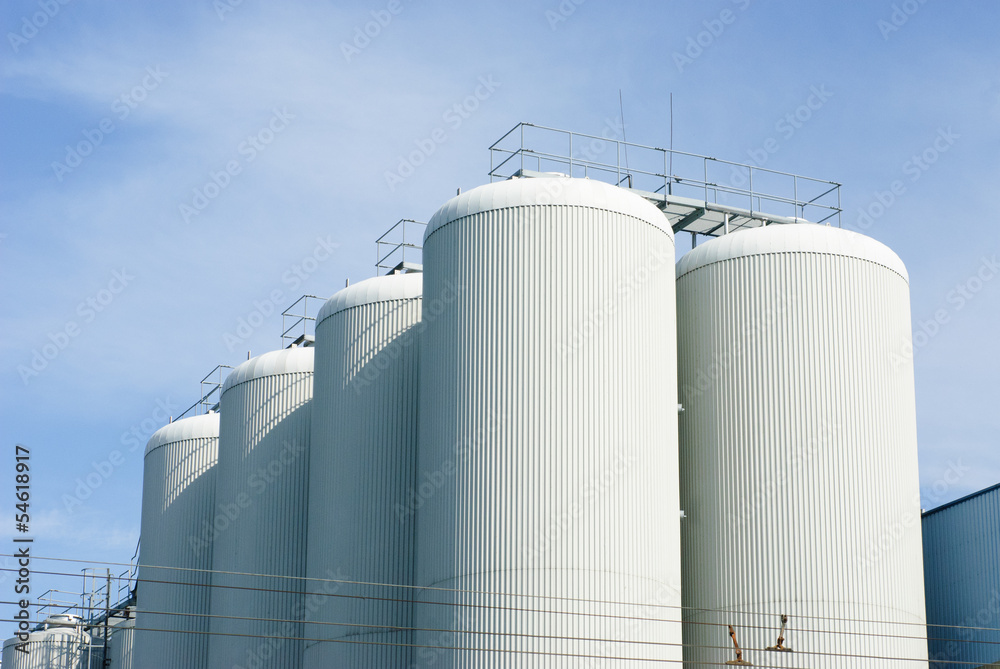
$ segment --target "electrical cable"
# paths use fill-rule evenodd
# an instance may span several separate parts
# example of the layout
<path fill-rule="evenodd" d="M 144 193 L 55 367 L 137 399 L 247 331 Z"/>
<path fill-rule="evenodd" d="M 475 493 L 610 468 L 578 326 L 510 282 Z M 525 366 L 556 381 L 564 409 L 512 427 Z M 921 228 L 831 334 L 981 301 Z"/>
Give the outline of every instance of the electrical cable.
<path fill-rule="evenodd" d="M 621 606 L 676 609 L 686 612 L 774 617 L 774 612 L 750 611 L 721 611 L 716 609 L 652 603 L 629 602 L 558 596 L 481 591 L 406 584 L 396 584 L 338 579 L 256 573 L 141 564 L 142 569 L 164 569 L 189 572 L 324 583 L 334 583 L 344 585 L 356 585 L 469 595 L 561 601 Z M 837 622 L 860 623 L 875 625 L 891 625 L 924 627 L 931 626 L 978 631 L 1000 631 L 1000 628 L 955 625 L 947 626 L 913 622 L 793 614 L 796 619 L 819 620 Z M 32 556 L 32 560 L 44 560 L 116 566 L 128 566 L 123 563 L 107 562 L 37 556 Z M 444 604 L 457 606 L 481 607 L 517 611 L 536 611 L 531 609 L 443 602 L 418 602 L 426 604 Z M 244 589 L 291 594 L 322 594 L 278 589 L 248 587 Z M 239 589 L 243 586 L 224 586 L 220 585 L 178 582 L 178 584 Z M 63 572 L 47 572 L 33 571 L 39 573 L 74 577 L 79 575 Z M 351 595 L 337 595 L 344 597 L 376 599 L 368 596 Z M 806 630 L 795 628 L 804 631 L 826 632 L 829 630 Z M 156 582 L 152 579 L 136 579 L 140 581 Z M 695 624 L 699 621 L 687 620 L 682 622 Z M 17 557 L 1 553 L 0 557 Z M 0 571 L 18 571 L 8 568 Z M 771 626 L 760 626 L 764 629 L 771 629 Z M 648 618 L 648 620 L 663 620 L 658 618 Z M 412 601 L 408 600 L 389 600 L 392 601 Z"/>
<path fill-rule="evenodd" d="M 684 661 L 659 658 L 649 658 L 571 653 L 517 649 L 462 646 L 448 646 L 425 644 L 313 637 L 192 630 L 133 627 L 136 631 L 156 632 L 278 640 L 325 643 L 344 643 L 361 645 L 398 647 L 453 651 L 494 652 L 515 654 L 633 661 L 679 663 Z M 858 659 L 872 659 L 927 663 L 926 659 L 902 658 L 883 656 L 822 652 L 796 651 L 797 656 L 812 655 Z M 982 663 L 953 660 L 933 660 L 939 664 L 957 665 L 979 667 Z M 732 646 L 697 646 L 682 644 L 662 644 L 669 645 L 709 649 L 732 650 Z M 726 666 L 726 662 L 688 662 L 702 666 Z M 743 652 L 767 652 L 763 649 L 742 647 Z M 601 643 L 620 643 L 620 640 L 603 640 L 590 640 Z M 311 622 L 293 621 L 293 624 L 316 624 Z M 529 635 L 550 639 L 562 639 L 559 637 L 547 637 L 540 635 Z M 0 622 L 17 622 L 9 619 L 0 619 Z M 569 637 L 569 641 L 582 641 L 575 637 Z M 489 634 L 485 632 L 467 632 L 471 634 Z M 444 630 L 445 633 L 455 633 L 455 630 Z M 757 666 L 767 667 L 769 665 L 757 663 Z M 509 636 L 502 633 L 493 633 L 502 636 Z"/>
<path fill-rule="evenodd" d="M 486 609 L 497 609 L 538 614 L 577 615 L 633 621 L 681 624 L 685 621 L 656 618 L 534 609 L 529 609 L 491 605 L 442 602 L 415 602 L 409 599 L 383 598 L 333 593 L 307 593 L 315 595 L 325 595 L 357 599 L 394 602 L 410 605 L 417 604 L 445 605 Z M 142 579 L 148 582 L 172 585 L 211 587 L 300 595 L 307 594 L 298 591 L 223 585 L 150 580 Z M 849 634 L 881 638 L 905 639 L 922 641 L 924 637 L 916 637 L 873 633 L 843 632 L 832 630 L 812 630 L 796 628 L 797 632 L 808 632 L 830 634 Z M 409 628 L 414 631 L 495 635 L 509 637 L 543 637 L 538 635 L 468 630 L 448 630 L 417 628 Z M 210 614 L 181 614 L 159 613 L 157 615 L 181 615 L 211 618 L 215 617 L 262 622 L 301 624 L 305 621 L 231 616 L 214 616 Z M 615 643 L 630 642 L 620 639 L 597 639 L 572 637 L 565 639 L 598 643 Z M 922 661 L 911 658 L 891 658 L 886 656 L 854 654 L 850 657 L 866 659 L 893 659 L 909 661 Z M 740 625 L 741 629 L 775 630 L 773 626 Z M 687 620 L 687 624 L 707 625 L 721 627 L 726 624 Z M 800 654 L 827 655 L 832 654 L 819 651 L 799 651 Z M 681 645 L 668 642 L 638 642 L 632 642 L 657 645 Z M 698 646 L 705 648 L 726 650 L 729 646 Z M 762 651 L 766 649 L 745 646 L 744 651 Z M 76 576 L 66 572 L 43 572 L 55 575 Z M 332 623 L 336 625 L 357 627 L 363 625 L 348 623 Z M 325 624 L 320 621 L 308 621 L 308 624 Z M 399 587 L 391 584 L 376 584 L 388 587 Z M 972 640 L 968 643 L 992 643 Z M 618 602 L 619 605 L 639 605 Z M 390 626 L 373 626 L 378 627 L 394 627 Z"/>
<path fill-rule="evenodd" d="M 522 612 L 538 614 L 581 615 L 614 619 L 676 624 L 701 624 L 721 627 L 724 623 L 712 623 L 700 621 L 683 621 L 655 618 L 533 609 L 492 605 L 445 602 L 423 602 L 407 599 L 387 598 L 319 592 L 305 593 L 301 591 L 176 581 L 159 581 L 151 579 L 137 579 L 145 582 L 187 586 L 217 587 L 307 596 L 329 596 L 404 603 L 408 605 L 417 604 L 443 605 Z M 339 579 L 325 579 L 239 572 L 225 572 L 213 570 L 168 567 L 156 565 L 141 565 L 154 569 L 164 569 L 265 578 L 279 578 L 298 581 L 315 581 L 342 584 L 415 589 L 421 587 L 397 584 L 377 583 Z M 544 595 L 515 595 L 443 588 L 420 588 L 454 593 L 490 596 L 564 600 L 620 606 L 643 606 L 653 608 L 690 609 L 690 607 L 561 597 L 548 597 Z M 923 640 L 924 638 L 889 634 L 794 628 L 799 632 L 809 632 L 829 634 L 847 634 L 883 638 Z M 412 628 L 408 631 L 479 634 L 505 636 L 540 637 L 541 635 L 464 630 L 444 630 Z M 837 655 L 869 659 L 892 659 L 902 661 L 923 661 L 910 658 L 892 658 L 884 656 L 833 653 Z M 564 639 L 595 643 L 623 643 L 621 639 L 594 639 L 573 637 Z M 82 560 L 33 556 L 33 559 L 100 564 L 117 564 Z M 930 625 L 937 628 L 967 629 L 985 631 L 1000 631 L 993 628 L 962 626 Z M 283 621 L 279 619 L 255 619 L 236 616 L 218 616 L 226 618 L 305 624 L 301 621 Z M 873 622 L 854 619 L 813 616 L 796 617 L 856 622 Z M 773 626 L 740 625 L 740 629 L 759 629 L 774 630 Z M 75 577 L 79 575 L 65 572 L 34 572 L 52 575 Z M 944 639 L 950 641 L 983 644 L 997 643 L 988 641 Z M 735 614 L 772 616 L 774 613 L 730 612 Z M 817 651 L 799 651 L 800 655 L 805 654 L 825 655 L 830 654 Z M 705 648 L 724 650 L 732 648 L 726 646 L 699 646 Z M 650 643 L 658 645 L 680 645 L 667 642 L 638 642 L 631 643 Z M 978 664 L 944 660 L 939 663 L 960 664 Z M 720 615 L 724 612 L 701 609 L 692 609 Z M 878 624 L 915 624 L 895 622 L 874 621 Z M 751 647 L 744 647 L 747 652 L 764 650 Z M 200 614 L 180 614 L 202 617 L 213 617 Z M 360 626 L 357 624 L 333 623 L 339 625 Z M 306 624 L 323 624 L 319 621 L 311 621 Z M 2 569 L 1 571 L 18 571 L 15 569 Z"/>

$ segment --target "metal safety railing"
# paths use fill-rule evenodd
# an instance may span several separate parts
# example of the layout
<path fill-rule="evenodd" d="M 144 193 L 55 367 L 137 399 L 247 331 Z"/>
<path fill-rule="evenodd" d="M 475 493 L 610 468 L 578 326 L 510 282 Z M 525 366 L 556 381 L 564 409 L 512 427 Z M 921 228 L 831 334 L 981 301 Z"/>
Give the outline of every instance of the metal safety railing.
<path fill-rule="evenodd" d="M 327 298 L 306 294 L 299 298 L 282 312 L 282 332 L 281 336 L 282 348 L 299 345 L 309 345 L 314 341 L 316 316 Z"/>
<path fill-rule="evenodd" d="M 388 273 L 399 270 L 406 271 L 422 268 L 422 246 L 423 234 L 427 224 L 411 219 L 401 219 L 384 233 L 376 241 L 376 275 Z"/>
<path fill-rule="evenodd" d="M 83 628 L 91 626 L 105 618 L 109 612 L 119 609 L 129 601 L 135 587 L 135 565 L 117 574 L 112 573 L 110 569 L 89 567 L 81 570 L 82 582 L 81 590 L 69 590 L 52 588 L 42 593 L 35 601 L 35 618 L 31 622 L 34 628 L 40 626 L 50 617 L 60 615 L 69 615 L 79 618 L 79 626 Z"/>
<path fill-rule="evenodd" d="M 750 217 L 772 215 L 840 225 L 841 203 L 839 183 L 698 154 L 625 142 L 612 133 L 591 135 L 521 122 L 490 146 L 491 161 L 489 174 L 491 181 L 519 176 L 529 169 L 539 172 L 559 172 L 572 177 L 594 178 L 655 196 L 650 198 L 656 203 L 674 195 L 749 211 Z"/>
<path fill-rule="evenodd" d="M 77 615 L 81 607 L 82 597 L 81 593 L 58 589 L 48 589 L 36 599 L 36 619 L 31 621 L 33 626 L 39 625 L 49 616 L 62 614 Z M 70 600 L 57 599 L 57 596 L 69 595 L 74 598 Z"/>
<path fill-rule="evenodd" d="M 171 420 L 177 420 L 184 417 L 194 411 L 194 416 L 218 410 L 222 387 L 226 375 L 234 368 L 228 365 L 216 365 L 200 382 L 200 398 L 183 412 Z"/>

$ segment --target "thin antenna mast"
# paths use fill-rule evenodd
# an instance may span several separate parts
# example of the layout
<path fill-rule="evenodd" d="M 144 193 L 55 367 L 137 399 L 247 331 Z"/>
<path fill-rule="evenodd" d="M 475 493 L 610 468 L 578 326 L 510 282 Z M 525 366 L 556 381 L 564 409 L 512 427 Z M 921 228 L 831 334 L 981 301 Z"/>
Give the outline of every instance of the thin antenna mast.
<path fill-rule="evenodd" d="M 673 150 L 674 146 L 673 141 L 673 95 L 671 91 L 669 98 L 669 130 L 670 152 L 669 161 L 668 190 L 668 194 L 672 194 L 673 174 L 672 166 L 673 156 Z"/>
<path fill-rule="evenodd" d="M 622 90 L 619 88 L 620 110 L 622 125 L 623 142 L 625 143 L 624 150 L 624 154 L 626 165 L 626 177 L 628 180 L 629 188 L 632 188 L 632 181 L 629 169 L 627 150 L 627 138 L 625 128 L 625 123 L 623 105 Z"/>

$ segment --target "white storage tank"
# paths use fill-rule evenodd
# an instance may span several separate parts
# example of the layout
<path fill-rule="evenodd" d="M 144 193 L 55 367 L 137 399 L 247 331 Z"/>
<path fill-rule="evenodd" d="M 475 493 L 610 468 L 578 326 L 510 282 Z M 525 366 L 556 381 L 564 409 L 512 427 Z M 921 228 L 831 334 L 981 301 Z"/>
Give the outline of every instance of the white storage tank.
<path fill-rule="evenodd" d="M 214 541 L 209 652 L 208 667 L 265 666 L 274 669 L 299 669 L 302 658 L 303 580 L 305 574 L 306 518 L 314 352 L 312 348 L 291 348 L 267 353 L 244 363 L 232 371 L 223 384 L 216 500 L 216 509 L 229 521 L 218 528 Z"/>
<path fill-rule="evenodd" d="M 668 221 L 652 204 L 625 190 L 596 181 L 553 177 L 511 180 L 476 188 L 449 201 L 432 218 L 425 233 L 418 462 L 413 505 L 417 516 L 414 667 L 510 667 L 651 666 L 681 658 L 679 510 L 677 456 L 674 241 Z"/>
<path fill-rule="evenodd" d="M 108 643 L 108 669 L 132 669 L 141 665 L 133 665 L 134 642 L 136 621 L 133 613 L 129 610 L 129 617 L 115 625 L 110 631 Z"/>
<path fill-rule="evenodd" d="M 422 275 L 415 273 L 375 277 L 339 291 L 321 309 L 316 319 L 316 363 L 310 467 L 307 574 L 310 595 L 306 602 L 307 620 L 325 624 L 306 625 L 305 668 L 314 669 L 333 667 L 409 668 L 411 635 L 404 628 L 411 626 L 410 593 L 409 589 L 357 584 L 411 584 L 413 564 L 413 511 L 411 507 L 417 436 L 418 326 L 421 314 Z"/>
<path fill-rule="evenodd" d="M 217 413 L 179 419 L 155 432 L 147 443 L 144 461 L 141 537 L 137 589 L 137 626 L 136 663 L 146 669 L 203 666 L 206 661 L 209 602 L 215 514 L 215 489 L 220 420 Z"/>
<path fill-rule="evenodd" d="M 86 651 L 91 639 L 90 635 L 82 630 L 82 622 L 79 616 L 60 614 L 47 617 L 41 629 L 30 632 L 26 643 L 15 637 L 4 642 L 0 664 L 3 669 L 86 669 Z M 22 652 L 16 648 L 23 643 L 27 645 L 22 646 L 26 652 Z"/>
<path fill-rule="evenodd" d="M 681 486 L 686 662 L 712 664 L 735 659 L 727 625 L 733 625 L 746 660 L 758 666 L 829 668 L 919 666 L 927 660 L 921 548 L 916 430 L 908 278 L 903 262 L 885 245 L 855 232 L 803 222 L 739 231 L 705 243 L 683 257 L 677 267 L 679 398 L 684 408 L 680 418 Z M 793 653 L 763 650 L 777 645 L 782 615 L 790 616 L 784 643 Z"/>

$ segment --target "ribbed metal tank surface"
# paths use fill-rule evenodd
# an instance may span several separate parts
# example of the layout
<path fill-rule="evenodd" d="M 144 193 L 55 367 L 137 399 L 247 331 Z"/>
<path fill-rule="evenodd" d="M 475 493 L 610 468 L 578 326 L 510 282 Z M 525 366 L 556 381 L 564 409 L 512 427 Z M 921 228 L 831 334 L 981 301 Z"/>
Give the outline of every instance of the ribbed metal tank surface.
<path fill-rule="evenodd" d="M 613 186 L 583 179 L 541 178 L 506 181 L 473 189 L 448 202 L 432 218 L 425 233 L 418 462 L 414 501 L 417 520 L 413 667 L 509 667 L 654 666 L 649 660 L 680 659 L 679 603 L 679 504 L 677 483 L 674 254 L 673 235 L 663 215 L 645 200 Z"/>
<path fill-rule="evenodd" d="M 109 663 L 106 669 L 132 669 L 139 666 L 133 664 L 135 630 L 136 618 L 130 618 L 111 629 L 108 647 Z"/>
<path fill-rule="evenodd" d="M 272 669 L 300 669 L 302 658 L 302 631 L 303 578 L 305 574 L 306 520 L 314 349 L 291 348 L 264 354 L 240 365 L 230 373 L 223 385 L 216 508 L 229 522 L 219 528 L 214 539 L 209 656 L 208 668 L 260 666 Z"/>
<path fill-rule="evenodd" d="M 932 668 L 939 669 L 961 666 L 977 666 L 1000 662 L 1000 484 L 924 514 L 922 519 L 929 647 Z M 958 461 L 953 476 L 961 476 L 957 468 L 970 465 Z"/>
<path fill-rule="evenodd" d="M 212 564 L 212 527 L 215 520 L 215 489 L 220 419 L 218 414 L 207 414 L 177 420 L 154 433 L 147 444 L 144 461 L 142 516 L 137 595 L 136 665 L 145 669 L 179 669 L 183 667 L 204 667 L 207 659 L 207 647 L 210 571 Z"/>
<path fill-rule="evenodd" d="M 329 300 L 317 315 L 315 387 L 311 449 L 307 574 L 310 578 L 305 608 L 307 620 L 325 624 L 306 624 L 305 669 L 325 669 L 332 667 L 409 668 L 411 635 L 395 629 L 411 626 L 410 591 L 404 588 L 349 584 L 342 581 L 376 584 L 412 584 L 413 524 L 410 494 L 413 490 L 416 443 L 418 361 L 417 328 L 421 313 L 421 274 L 400 274 L 373 278 L 343 289 Z"/>
<path fill-rule="evenodd" d="M 908 278 L 902 262 L 887 247 L 863 235 L 832 227 L 803 223 L 744 230 L 709 241 L 686 254 L 677 266 L 679 398 L 684 408 L 680 421 L 683 586 L 686 664 L 719 663 L 735 658 L 727 626 L 733 624 L 746 659 L 758 666 L 833 668 L 919 666 L 926 658 L 917 453 Z M 785 643 L 794 653 L 763 650 L 776 644 L 782 613 L 790 616 Z"/>
<path fill-rule="evenodd" d="M 16 637 L 4 641 L 0 663 L 3 669 L 86 669 L 86 649 L 91 640 L 90 635 L 84 632 L 78 627 L 69 627 L 57 625 L 29 633 L 24 652 L 17 650 L 16 646 L 22 642 Z M 47 620 L 46 625 L 50 620 L 61 618 L 54 615 Z"/>

